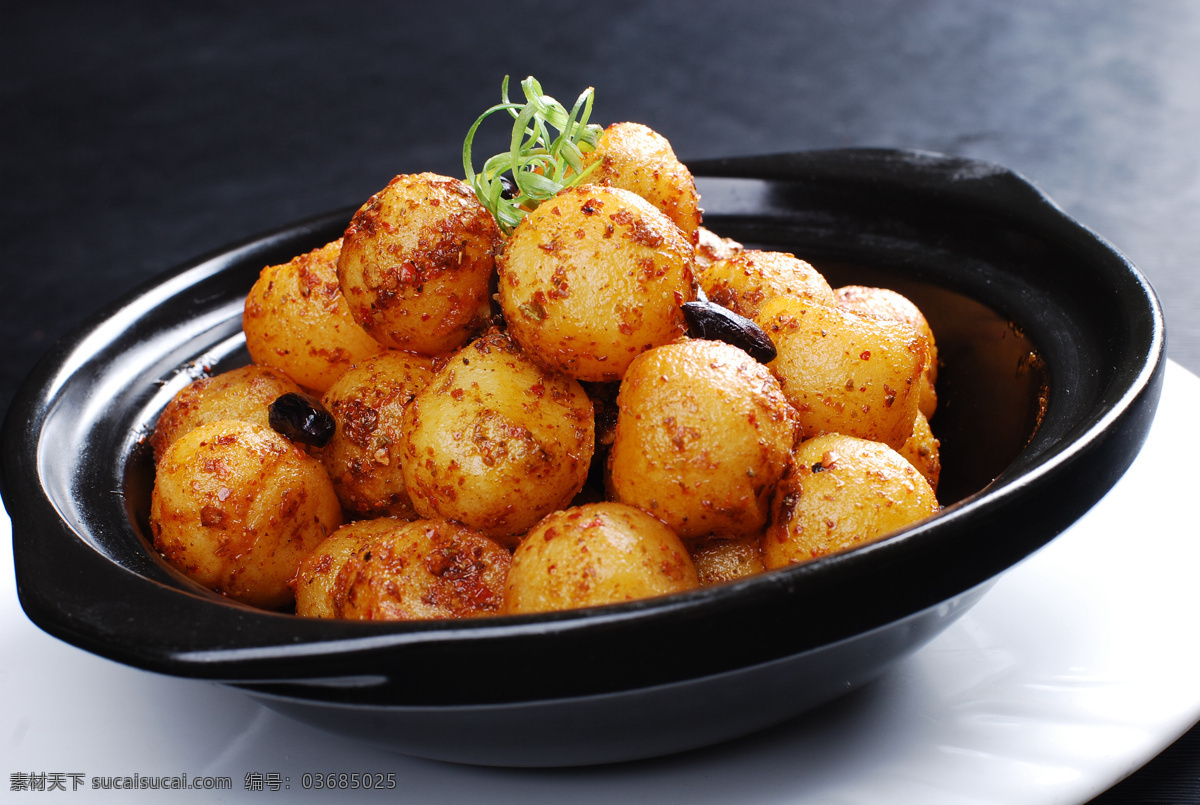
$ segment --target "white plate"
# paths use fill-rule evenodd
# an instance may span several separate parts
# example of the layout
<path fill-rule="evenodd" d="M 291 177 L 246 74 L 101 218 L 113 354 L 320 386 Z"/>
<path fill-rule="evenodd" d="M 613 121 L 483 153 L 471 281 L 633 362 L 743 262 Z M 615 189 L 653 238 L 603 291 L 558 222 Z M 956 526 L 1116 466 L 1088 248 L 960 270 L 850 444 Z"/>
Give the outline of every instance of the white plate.
<path fill-rule="evenodd" d="M 16 599 L 11 550 L 0 551 L 0 733 L 7 793 L 27 784 L 79 788 L 70 801 L 130 801 L 131 793 L 92 787 L 109 776 L 141 784 L 149 778 L 230 778 L 230 791 L 148 791 L 146 801 L 328 801 L 331 792 L 314 788 L 314 775 L 366 773 L 394 790 L 346 790 L 335 798 L 347 802 L 606 803 L 633 801 L 707 803 L 1083 803 L 1138 768 L 1200 719 L 1200 590 L 1193 578 L 1200 561 L 1200 535 L 1190 506 L 1197 492 L 1200 435 L 1193 423 L 1200 379 L 1169 362 L 1163 400 L 1144 451 L 1118 485 L 1072 529 L 1004 575 L 978 606 L 926 647 L 869 686 L 788 724 L 729 744 L 663 759 L 607 767 L 548 771 L 462 767 L 396 756 L 289 721 L 226 687 L 153 675 L 101 659 L 46 636 L 23 616 Z M 9 518 L 0 515 L 0 542 L 11 543 Z"/>

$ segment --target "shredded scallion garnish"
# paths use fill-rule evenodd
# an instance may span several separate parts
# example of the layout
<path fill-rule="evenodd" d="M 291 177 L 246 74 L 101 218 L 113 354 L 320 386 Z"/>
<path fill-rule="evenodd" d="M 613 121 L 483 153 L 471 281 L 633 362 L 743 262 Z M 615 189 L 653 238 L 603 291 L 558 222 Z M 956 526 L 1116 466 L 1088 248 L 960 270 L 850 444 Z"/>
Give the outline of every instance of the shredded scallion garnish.
<path fill-rule="evenodd" d="M 602 127 L 588 122 L 592 108 L 594 90 L 590 87 L 581 94 L 570 111 L 552 97 L 543 94 L 539 82 L 531 76 L 520 83 L 526 100 L 523 105 L 509 100 L 507 75 L 501 87 L 502 102 L 486 110 L 469 129 L 463 147 L 463 163 L 466 179 L 480 201 L 494 216 L 505 234 L 509 234 L 526 214 L 565 188 L 577 185 L 584 181 L 599 163 L 583 168 L 583 154 L 594 150 L 602 132 Z M 476 131 L 486 118 L 503 109 L 514 118 L 509 151 L 494 155 L 486 161 L 478 173 L 473 168 L 471 150 Z M 552 139 L 550 129 L 558 132 Z"/>

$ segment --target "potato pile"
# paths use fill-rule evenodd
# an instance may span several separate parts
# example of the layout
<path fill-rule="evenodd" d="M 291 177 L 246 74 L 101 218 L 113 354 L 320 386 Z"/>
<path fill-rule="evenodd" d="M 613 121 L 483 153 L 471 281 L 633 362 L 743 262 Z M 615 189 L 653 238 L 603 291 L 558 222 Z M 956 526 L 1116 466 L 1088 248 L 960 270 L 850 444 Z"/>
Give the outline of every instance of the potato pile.
<path fill-rule="evenodd" d="M 937 512 L 938 443 L 928 425 L 936 407 L 936 347 L 928 324 L 911 301 L 887 289 L 832 288 L 810 264 L 790 254 L 746 249 L 703 228 L 695 183 L 664 137 L 639 124 L 617 123 L 585 154 L 586 180 L 529 210 L 507 237 L 464 181 L 426 173 L 398 176 L 357 211 L 341 239 L 264 271 L 246 299 L 244 326 L 252 365 L 196 381 L 179 393 L 162 414 L 152 440 L 156 467 L 150 523 L 155 546 L 169 562 L 199 584 L 245 604 L 311 617 L 395 620 L 529 613 L 623 602 L 731 581 L 867 543 Z M 689 336 L 690 303 L 706 299 L 744 318 L 776 355 L 763 364 L 741 344 Z M 298 404 L 312 417 L 281 428 Z M 316 420 L 327 423 L 325 436 L 304 435 Z"/>

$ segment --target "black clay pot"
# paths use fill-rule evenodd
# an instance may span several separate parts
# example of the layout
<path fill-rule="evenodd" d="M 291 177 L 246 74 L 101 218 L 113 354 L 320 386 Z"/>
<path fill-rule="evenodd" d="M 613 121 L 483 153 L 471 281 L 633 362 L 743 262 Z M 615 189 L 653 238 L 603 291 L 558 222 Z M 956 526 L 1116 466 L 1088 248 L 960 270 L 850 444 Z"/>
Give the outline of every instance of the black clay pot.
<path fill-rule="evenodd" d="M 942 514 L 873 545 L 803 565 L 681 595 L 583 611 L 459 622 L 377 623 L 315 621 L 251 609 L 201 589 L 170 568 L 150 547 L 146 522 L 153 471 L 146 439 L 163 405 L 190 377 L 247 362 L 240 326 L 243 298 L 262 268 L 338 238 L 352 211 L 344 210 L 225 250 L 169 273 L 93 317 L 52 349 L 28 380 L 10 410 L 3 432 L 3 497 L 12 520 L 20 602 L 34 623 L 58 638 L 111 659 L 160 673 L 225 682 L 294 717 L 404 753 L 464 762 L 521 766 L 595 763 L 653 756 L 724 740 L 784 720 L 869 680 L 937 634 L 983 594 L 996 576 L 1052 539 L 1096 502 L 1129 466 L 1145 438 L 1157 404 L 1165 362 L 1163 318 L 1150 286 L 1127 260 L 1019 177 L 991 164 L 911 152 L 850 149 L 693 163 L 709 229 L 751 245 L 794 252 L 827 274 L 832 284 L 884 285 L 904 292 L 923 309 L 936 334 L 943 365 L 934 428 L 942 442 Z"/>

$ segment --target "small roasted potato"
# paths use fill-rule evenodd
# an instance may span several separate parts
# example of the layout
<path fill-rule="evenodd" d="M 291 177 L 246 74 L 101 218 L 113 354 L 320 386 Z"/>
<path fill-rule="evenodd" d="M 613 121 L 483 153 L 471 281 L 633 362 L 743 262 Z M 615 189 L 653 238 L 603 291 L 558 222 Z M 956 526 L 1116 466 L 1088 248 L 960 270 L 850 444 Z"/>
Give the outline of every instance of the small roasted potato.
<path fill-rule="evenodd" d="M 619 188 L 635 193 L 651 203 L 675 223 L 691 244 L 696 245 L 702 216 L 694 180 L 689 170 L 679 161 L 667 139 L 647 126 L 636 123 L 622 122 L 609 125 L 602 134 L 595 150 L 584 155 L 585 168 L 595 163 L 601 163 L 588 178 L 589 183 Z"/>
<path fill-rule="evenodd" d="M 343 506 L 356 516 L 368 517 L 387 515 L 413 520 L 417 516 L 405 486 L 400 460 L 405 439 L 401 421 L 404 409 L 433 376 L 432 359 L 415 354 L 389 350 L 348 369 L 328 390 L 321 401 L 337 423 L 334 435 L 320 454 Z"/>
<path fill-rule="evenodd" d="M 844 286 L 835 290 L 838 307 L 860 314 L 877 316 L 885 319 L 907 323 L 925 337 L 928 343 L 928 354 L 926 366 L 921 378 L 920 409 L 927 420 L 932 418 L 937 406 L 936 384 L 938 367 L 938 354 L 933 332 L 921 310 L 908 298 L 891 289 L 863 286 Z"/>
<path fill-rule="evenodd" d="M 321 542 L 301 562 L 295 576 L 289 583 L 295 593 L 296 614 L 303 617 L 326 618 L 342 618 L 339 602 L 335 598 L 340 571 L 378 529 L 377 523 L 390 529 L 395 521 L 381 518 L 375 520 L 364 520 L 344 525 Z"/>
<path fill-rule="evenodd" d="M 696 298 L 692 272 L 693 249 L 676 225 L 642 198 L 624 190 L 594 185 L 566 189 L 520 221 L 499 259 L 499 300 L 511 335 L 531 357 L 548 368 L 587 381 L 619 381 L 632 359 L 647 349 L 673 340 L 687 331 L 681 305 Z"/>
<path fill-rule="evenodd" d="M 456 179 L 424 173 L 398 176 L 357 210 L 346 231 L 337 269 L 341 287 L 356 321 L 375 339 L 390 347 L 434 356 L 455 350 L 488 325 L 490 316 L 489 283 L 502 239 L 499 227 L 468 186 Z"/>
<path fill-rule="evenodd" d="M 748 318 L 755 318 L 765 303 L 780 296 L 796 297 L 808 304 L 836 305 L 836 298 L 833 290 L 823 276 L 808 263 L 788 253 L 756 250 L 742 250 L 709 266 L 699 277 L 701 287 L 709 300 Z"/>
<path fill-rule="evenodd" d="M 585 484 L 594 448 L 594 414 L 592 404 L 578 381 L 546 370 L 532 362 L 503 332 L 492 330 L 455 354 L 404 410 L 402 427 L 407 436 L 401 456 L 404 482 L 417 512 L 427 518 L 443 517 L 456 520 L 510 545 L 546 513 L 566 506 Z"/>
<path fill-rule="evenodd" d="M 270 609 L 284 608 L 293 602 L 293 591 L 289 584 L 303 558 L 342 523 L 342 512 L 330 480 L 320 462 L 269 428 L 234 420 L 219 420 L 194 429 L 176 439 L 158 464 L 151 502 L 150 524 L 154 545 L 169 562 L 199 584 L 244 603 Z"/>
<path fill-rule="evenodd" d="M 940 443 L 933 433 L 924 413 L 918 412 L 914 424 L 913 433 L 899 451 L 925 478 L 935 492 L 937 491 L 941 468 L 940 461 Z"/>
<path fill-rule="evenodd" d="M 561 510 L 548 515 L 532 529 L 515 550 L 506 585 L 506 612 L 512 614 L 542 612 L 616 603 L 694 589 L 699 584 L 694 565 L 682 541 L 667 526 L 638 509 L 618 503 L 602 502 Z"/>
<path fill-rule="evenodd" d="M 783 391 L 797 412 L 805 439 L 824 433 L 840 433 L 883 442 L 898 450 L 912 433 L 919 402 L 920 377 L 927 358 L 926 339 L 906 324 L 858 315 L 833 307 L 806 303 L 795 297 L 778 297 L 766 303 L 755 321 L 767 332 L 779 354 L 768 366 L 780 381 Z"/>
<path fill-rule="evenodd" d="M 939 507 L 933 491 L 918 471 L 896 451 L 880 443 L 839 434 L 830 434 L 805 441 L 795 452 L 793 473 L 779 485 L 772 507 L 772 521 L 761 541 L 762 559 L 767 570 L 804 562 L 880 539 L 886 535 L 936 513 Z"/>
<path fill-rule="evenodd" d="M 712 535 L 688 541 L 689 552 L 697 571 L 700 584 L 706 586 L 749 577 L 765 571 L 760 551 L 761 531 L 736 537 L 728 537 Z"/>
<path fill-rule="evenodd" d="M 647 351 L 632 363 L 619 389 L 617 426 L 609 458 L 611 487 L 617 499 L 652 514 L 685 539 L 711 533 L 738 535 L 758 531 L 765 525 L 773 489 L 788 467 L 790 452 L 798 439 L 798 421 L 780 386 L 769 370 L 736 347 L 717 341 L 684 340 Z"/>
<path fill-rule="evenodd" d="M 269 427 L 269 405 L 285 393 L 301 393 L 301 388 L 284 374 L 271 368 L 251 364 L 208 377 L 199 378 L 180 390 L 165 407 L 157 422 L 150 441 L 157 463 L 177 437 L 201 425 L 218 420 L 242 420 Z"/>
<path fill-rule="evenodd" d="M 402 620 L 463 618 L 497 614 L 503 606 L 505 581 L 512 558 L 507 549 L 479 533 L 454 522 L 442 520 L 403 521 L 391 518 L 358 521 L 342 527 L 305 560 L 297 575 L 297 615 L 364 620 Z"/>
<path fill-rule="evenodd" d="M 382 350 L 382 346 L 355 322 L 339 285 L 336 267 L 342 244 L 339 240 L 282 264 L 264 268 L 246 299 L 243 322 L 248 350 L 254 363 L 275 368 L 284 373 L 302 387 L 321 393 L 350 365 Z"/>

